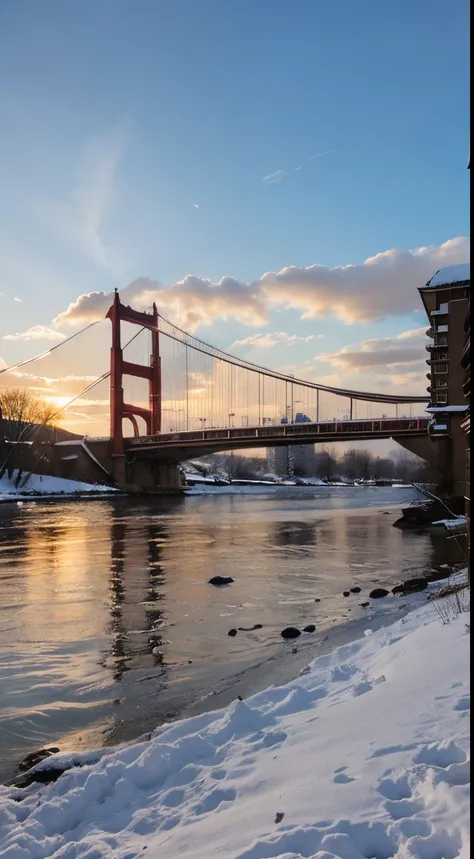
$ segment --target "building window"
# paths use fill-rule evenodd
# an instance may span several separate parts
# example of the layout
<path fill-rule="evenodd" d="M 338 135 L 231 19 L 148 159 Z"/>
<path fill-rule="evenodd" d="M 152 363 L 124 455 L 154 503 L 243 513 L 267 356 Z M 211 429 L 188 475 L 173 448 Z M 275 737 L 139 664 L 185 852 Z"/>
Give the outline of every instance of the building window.
<path fill-rule="evenodd" d="M 436 336 L 434 340 L 434 344 L 436 347 L 441 346 L 447 346 L 448 344 L 448 338 L 444 336 Z"/>
<path fill-rule="evenodd" d="M 434 363 L 433 368 L 434 373 L 440 374 L 444 374 L 448 373 L 448 365 L 444 363 L 438 363 L 440 364 Z"/>
<path fill-rule="evenodd" d="M 447 381 L 441 379 L 437 379 L 436 382 L 436 387 L 439 388 L 447 387 L 448 385 Z"/>
<path fill-rule="evenodd" d="M 436 400 L 437 404 L 447 404 L 447 394 L 444 394 L 438 393 L 436 397 Z"/>
<path fill-rule="evenodd" d="M 448 354 L 447 352 L 445 353 L 438 353 L 434 359 L 432 360 L 435 361 L 444 360 L 448 360 Z"/>

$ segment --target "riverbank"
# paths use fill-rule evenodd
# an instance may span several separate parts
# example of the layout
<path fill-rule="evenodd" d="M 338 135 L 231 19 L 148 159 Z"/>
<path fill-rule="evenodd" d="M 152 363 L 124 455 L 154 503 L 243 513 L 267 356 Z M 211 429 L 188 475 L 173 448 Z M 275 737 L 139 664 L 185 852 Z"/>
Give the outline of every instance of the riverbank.
<path fill-rule="evenodd" d="M 11 503 L 36 500 L 61 498 L 65 496 L 74 497 L 112 496 L 118 494 L 118 490 L 104 484 L 90 484 L 62 478 L 33 474 L 24 476 L 20 481 L 20 485 L 16 487 L 14 479 L 10 479 L 5 473 L 0 480 L 0 503 Z"/>
<path fill-rule="evenodd" d="M 56 755 L 46 765 L 84 764 L 65 773 L 57 783 L 20 790 L 0 788 L 2 859 L 61 857 L 139 857 L 175 859 L 259 859 L 288 856 L 300 859 L 324 854 L 347 859 L 401 855 L 423 859 L 429 854 L 467 859 L 469 848 L 469 635 L 467 614 L 454 617 L 444 626 L 430 603 L 389 627 L 373 633 L 369 628 L 361 639 L 318 658 L 285 687 L 272 688 L 222 710 L 164 726 L 145 741 L 80 757 Z"/>

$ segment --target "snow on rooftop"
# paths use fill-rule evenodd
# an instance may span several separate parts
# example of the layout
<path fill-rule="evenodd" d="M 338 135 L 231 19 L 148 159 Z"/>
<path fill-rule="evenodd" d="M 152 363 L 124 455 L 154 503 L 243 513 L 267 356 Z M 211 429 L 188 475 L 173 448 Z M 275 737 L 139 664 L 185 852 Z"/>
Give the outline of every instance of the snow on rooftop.
<path fill-rule="evenodd" d="M 466 403 L 466 405 L 454 405 L 436 406 L 427 407 L 424 411 L 431 413 L 462 413 L 466 411 L 468 407 Z"/>
<path fill-rule="evenodd" d="M 466 281 L 470 281 L 470 263 L 463 264 L 458 264 L 445 267 L 437 271 L 433 276 L 426 284 L 425 286 L 434 287 L 461 282 Z"/>

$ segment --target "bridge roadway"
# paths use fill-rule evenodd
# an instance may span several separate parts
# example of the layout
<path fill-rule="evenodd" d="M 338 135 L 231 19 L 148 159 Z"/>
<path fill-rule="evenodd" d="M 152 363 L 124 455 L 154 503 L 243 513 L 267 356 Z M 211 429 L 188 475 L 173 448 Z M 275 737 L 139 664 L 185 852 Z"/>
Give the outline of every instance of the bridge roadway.
<path fill-rule="evenodd" d="M 199 455 L 206 455 L 222 451 L 263 447 L 274 447 L 298 444 L 330 443 L 361 440 L 396 439 L 418 437 L 427 437 L 429 418 L 423 417 L 413 418 L 387 418 L 368 420 L 325 421 L 248 427 L 218 428 L 164 433 L 157 436 L 141 436 L 124 439 L 125 454 L 126 458 L 163 460 L 178 463 Z"/>

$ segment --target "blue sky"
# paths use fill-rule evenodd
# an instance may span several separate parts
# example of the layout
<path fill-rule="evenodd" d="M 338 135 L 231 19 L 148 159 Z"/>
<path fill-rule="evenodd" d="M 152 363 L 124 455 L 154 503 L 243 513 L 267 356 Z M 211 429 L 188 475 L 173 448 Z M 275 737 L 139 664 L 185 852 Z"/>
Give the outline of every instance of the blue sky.
<path fill-rule="evenodd" d="M 468 235 L 469 55 L 468 3 L 463 0 L 338 0 L 332 3 L 303 0 L 172 0 L 106 0 L 65 3 L 60 0 L 15 0 L 0 11 L 0 107 L 4 129 L 0 143 L 0 358 L 9 363 L 44 347 L 40 339 L 1 339 L 36 325 L 48 327 L 81 294 L 123 287 L 142 276 L 168 287 L 190 274 L 216 282 L 226 275 L 246 285 L 287 266 L 347 266 L 392 249 L 436 248 L 417 275 L 431 274 L 431 264 L 465 261 L 466 245 L 436 251 L 446 241 Z M 388 302 L 378 315 L 318 311 L 303 298 L 295 306 L 266 292 L 266 320 L 250 320 L 237 309 L 200 315 L 197 333 L 225 348 L 254 334 L 276 331 L 313 339 L 271 349 L 239 345 L 240 354 L 272 366 L 303 366 L 319 353 L 336 354 L 347 345 L 386 338 L 423 326 L 413 273 L 400 268 L 400 302 Z M 342 365 L 327 360 L 313 372 L 344 375 Z M 374 284 L 373 290 L 397 290 L 397 277 Z M 164 305 L 183 322 L 183 301 Z M 187 290 L 187 307 L 207 300 Z M 384 382 L 377 369 L 368 379 L 373 385 Z M 420 362 L 410 370 L 415 385 Z M 361 293 L 361 302 L 370 305 L 370 294 Z"/>

